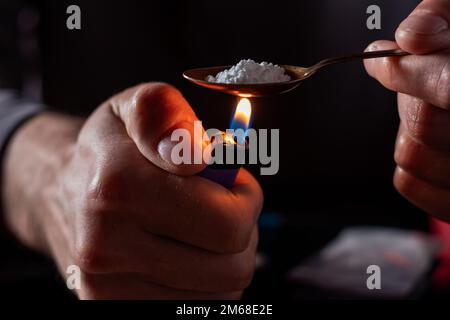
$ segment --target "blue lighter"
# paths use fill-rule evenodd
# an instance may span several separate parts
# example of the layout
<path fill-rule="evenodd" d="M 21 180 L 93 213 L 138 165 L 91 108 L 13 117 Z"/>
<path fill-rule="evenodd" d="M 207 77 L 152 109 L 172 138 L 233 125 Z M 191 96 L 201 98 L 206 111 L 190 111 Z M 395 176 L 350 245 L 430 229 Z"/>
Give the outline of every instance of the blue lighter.
<path fill-rule="evenodd" d="M 238 143 L 233 137 L 229 136 L 224 132 L 219 132 L 211 137 L 212 151 L 212 155 L 215 159 L 216 162 L 209 165 L 201 172 L 198 175 L 215 182 L 227 188 L 231 188 L 233 185 L 240 169 L 243 165 L 247 156 L 248 148 L 247 143 Z"/>

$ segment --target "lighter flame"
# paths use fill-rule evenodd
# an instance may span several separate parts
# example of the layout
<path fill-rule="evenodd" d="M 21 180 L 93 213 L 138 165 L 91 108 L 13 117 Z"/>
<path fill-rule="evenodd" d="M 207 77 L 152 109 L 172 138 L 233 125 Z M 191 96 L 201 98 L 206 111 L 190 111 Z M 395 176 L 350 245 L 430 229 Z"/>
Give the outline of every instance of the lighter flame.
<path fill-rule="evenodd" d="M 241 98 L 237 106 L 234 117 L 233 122 L 238 122 L 242 124 L 245 128 L 248 128 L 249 126 L 252 112 L 250 100 L 246 98 Z"/>

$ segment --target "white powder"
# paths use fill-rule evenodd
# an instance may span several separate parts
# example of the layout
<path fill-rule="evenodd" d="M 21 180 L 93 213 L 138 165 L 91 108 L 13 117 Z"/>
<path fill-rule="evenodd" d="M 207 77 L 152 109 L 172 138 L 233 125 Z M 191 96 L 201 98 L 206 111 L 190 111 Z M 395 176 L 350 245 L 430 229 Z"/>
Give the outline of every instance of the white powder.
<path fill-rule="evenodd" d="M 291 79 L 289 75 L 285 74 L 285 70 L 280 66 L 265 62 L 258 63 L 250 59 L 246 60 L 242 60 L 237 64 L 221 72 L 214 76 L 210 74 L 205 80 L 209 82 L 219 83 L 242 84 L 268 83 L 273 82 L 281 82 L 288 81 Z"/>

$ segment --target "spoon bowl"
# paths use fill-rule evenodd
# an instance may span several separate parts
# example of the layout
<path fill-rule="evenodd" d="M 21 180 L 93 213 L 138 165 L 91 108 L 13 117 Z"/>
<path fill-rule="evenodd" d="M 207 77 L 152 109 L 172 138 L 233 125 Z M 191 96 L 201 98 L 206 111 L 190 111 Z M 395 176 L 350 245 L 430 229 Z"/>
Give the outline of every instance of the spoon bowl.
<path fill-rule="evenodd" d="M 209 82 L 206 80 L 207 76 L 216 74 L 232 67 L 233 66 L 224 66 L 204 68 L 200 68 L 188 70 L 183 73 L 183 77 L 194 84 L 217 91 L 241 97 L 258 97 L 274 95 L 287 92 L 292 90 L 299 86 L 301 82 L 306 76 L 307 68 L 293 66 L 281 65 L 280 66 L 285 69 L 285 73 L 290 76 L 291 80 L 287 81 L 271 83 L 235 84 Z"/>
<path fill-rule="evenodd" d="M 230 66 L 224 66 L 203 68 L 191 69 L 184 72 L 182 76 L 189 81 L 197 85 L 213 90 L 241 97 L 261 97 L 284 93 L 292 90 L 298 87 L 302 81 L 314 74 L 324 67 L 338 63 L 359 59 L 367 59 L 390 56 L 400 56 L 409 55 L 409 53 L 396 49 L 392 50 L 387 50 L 367 52 L 339 57 L 331 58 L 323 60 L 308 68 L 288 65 L 279 65 L 284 68 L 286 74 L 290 76 L 291 80 L 289 81 L 266 83 L 247 83 L 243 84 L 231 83 L 220 83 L 210 82 L 205 79 L 210 75 L 215 75 L 220 72 L 232 67 Z"/>

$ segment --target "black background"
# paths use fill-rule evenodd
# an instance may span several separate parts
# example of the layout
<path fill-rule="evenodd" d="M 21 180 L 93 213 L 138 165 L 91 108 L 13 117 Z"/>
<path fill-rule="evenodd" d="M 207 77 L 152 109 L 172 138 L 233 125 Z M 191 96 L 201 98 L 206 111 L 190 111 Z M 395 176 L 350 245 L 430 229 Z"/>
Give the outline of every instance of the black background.
<path fill-rule="evenodd" d="M 67 1 L 53 0 L 35 3 L 41 14 L 40 35 L 44 102 L 57 111 L 87 115 L 112 94 L 140 82 L 165 81 L 179 88 L 193 107 L 206 128 L 227 129 L 236 98 L 208 91 L 186 82 L 181 75 L 184 70 L 195 67 L 233 64 L 244 58 L 277 63 L 307 66 L 327 57 L 363 51 L 370 42 L 379 39 L 393 39 L 396 27 L 420 1 L 414 0 L 393 1 L 389 0 L 249 1 Z M 397 226 L 402 228 L 427 229 L 427 216 L 403 199 L 391 185 L 394 167 L 393 154 L 398 121 L 395 93 L 390 92 L 366 74 L 360 61 L 332 67 L 312 77 L 295 91 L 284 95 L 262 99 L 252 99 L 254 117 L 253 128 L 280 128 L 280 172 L 274 176 L 259 176 L 257 168 L 250 168 L 265 190 L 264 215 L 275 216 L 277 222 L 262 225 L 261 249 L 272 257 L 271 273 L 260 280 L 255 295 L 277 295 L 286 270 L 320 248 L 346 226 L 363 224 Z M 72 32 L 66 28 L 66 7 L 71 4 L 80 5 L 82 12 L 82 30 Z M 366 8 L 374 3 L 382 8 L 382 30 L 366 29 Z"/>

